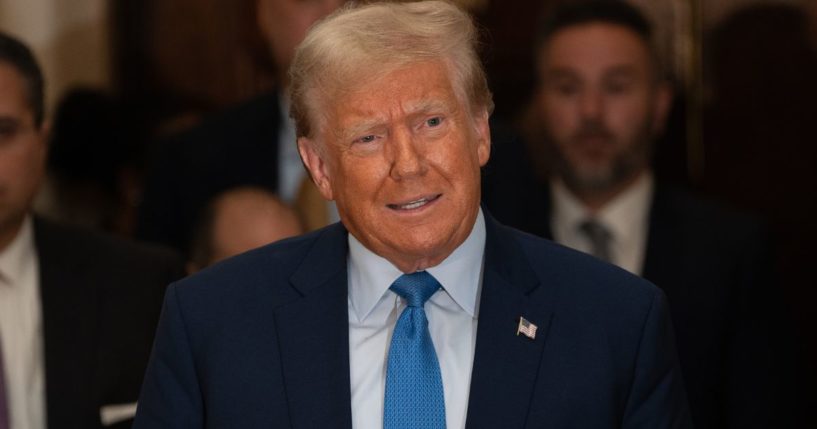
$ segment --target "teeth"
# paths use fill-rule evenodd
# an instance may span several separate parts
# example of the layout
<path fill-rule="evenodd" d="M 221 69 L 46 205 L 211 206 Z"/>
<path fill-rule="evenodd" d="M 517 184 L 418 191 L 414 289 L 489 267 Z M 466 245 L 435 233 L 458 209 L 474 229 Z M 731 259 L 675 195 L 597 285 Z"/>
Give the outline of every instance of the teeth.
<path fill-rule="evenodd" d="M 404 205 L 399 206 L 401 210 L 402 209 L 408 210 L 417 208 L 422 206 L 428 203 L 428 200 L 424 198 L 425 199 L 423 199 L 408 203 Z"/>

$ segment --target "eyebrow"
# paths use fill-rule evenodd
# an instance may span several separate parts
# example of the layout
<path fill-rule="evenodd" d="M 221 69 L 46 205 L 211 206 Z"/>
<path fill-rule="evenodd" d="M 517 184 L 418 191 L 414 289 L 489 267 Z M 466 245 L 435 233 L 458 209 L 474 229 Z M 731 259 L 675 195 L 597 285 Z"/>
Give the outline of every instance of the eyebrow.
<path fill-rule="evenodd" d="M 380 118 L 373 118 L 369 119 L 364 119 L 360 121 L 356 121 L 353 125 L 347 127 L 343 127 L 335 133 L 338 138 L 342 140 L 347 140 L 355 138 L 368 131 L 383 126 L 387 122 Z"/>
<path fill-rule="evenodd" d="M 450 110 L 449 103 L 437 100 L 429 100 L 425 99 L 409 107 L 409 116 L 420 114 L 425 114 L 437 111 L 443 111 Z"/>
<path fill-rule="evenodd" d="M 352 139 L 371 130 L 381 127 L 385 127 L 389 120 L 380 117 L 373 117 L 364 119 L 357 121 L 352 125 L 337 131 L 336 136 L 343 140 Z M 408 105 L 406 109 L 406 117 L 420 116 L 439 111 L 451 111 L 449 103 L 437 100 L 429 100 L 425 99 Z"/>

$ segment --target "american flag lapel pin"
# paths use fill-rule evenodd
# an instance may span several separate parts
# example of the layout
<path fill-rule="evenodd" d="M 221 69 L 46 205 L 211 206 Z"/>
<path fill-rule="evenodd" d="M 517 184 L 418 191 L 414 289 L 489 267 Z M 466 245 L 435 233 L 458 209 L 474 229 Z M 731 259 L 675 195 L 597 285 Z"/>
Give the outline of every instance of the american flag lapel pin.
<path fill-rule="evenodd" d="M 534 340 L 536 334 L 537 326 L 524 318 L 525 317 L 520 317 L 517 332 L 517 336 L 522 335 L 527 337 L 532 340 Z"/>

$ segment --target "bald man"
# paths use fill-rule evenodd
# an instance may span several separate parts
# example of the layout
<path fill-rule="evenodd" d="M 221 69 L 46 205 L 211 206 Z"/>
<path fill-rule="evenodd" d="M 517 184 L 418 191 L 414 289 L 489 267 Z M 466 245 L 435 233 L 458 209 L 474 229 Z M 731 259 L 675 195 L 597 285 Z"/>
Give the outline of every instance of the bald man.
<path fill-rule="evenodd" d="M 294 211 L 269 191 L 258 187 L 241 187 L 222 193 L 212 200 L 198 228 L 198 232 L 191 246 L 191 260 L 188 264 L 188 271 L 192 273 L 221 260 L 281 239 L 297 235 L 304 231 Z"/>

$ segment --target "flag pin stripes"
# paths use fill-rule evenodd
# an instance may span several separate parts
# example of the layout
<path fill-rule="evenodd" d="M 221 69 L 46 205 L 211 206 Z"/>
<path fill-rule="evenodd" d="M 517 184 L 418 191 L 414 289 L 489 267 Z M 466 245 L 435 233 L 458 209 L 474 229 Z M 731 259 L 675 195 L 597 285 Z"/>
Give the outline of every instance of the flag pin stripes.
<path fill-rule="evenodd" d="M 537 326 L 524 318 L 525 317 L 520 317 L 517 332 L 517 336 L 523 335 L 527 337 L 532 340 L 535 339 L 536 332 Z"/>

